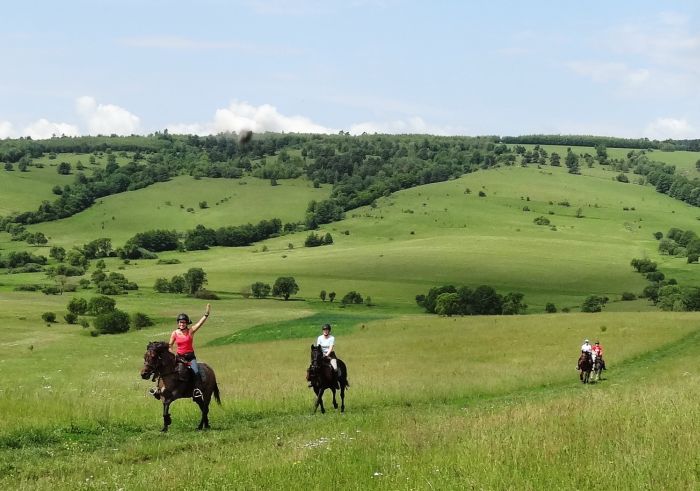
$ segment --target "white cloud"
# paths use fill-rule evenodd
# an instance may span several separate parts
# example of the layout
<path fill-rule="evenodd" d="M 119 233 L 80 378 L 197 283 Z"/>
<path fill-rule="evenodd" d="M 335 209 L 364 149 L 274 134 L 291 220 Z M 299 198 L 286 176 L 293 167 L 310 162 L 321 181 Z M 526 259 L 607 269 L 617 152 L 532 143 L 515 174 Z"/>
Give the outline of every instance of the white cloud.
<path fill-rule="evenodd" d="M 663 118 L 659 118 L 647 125 L 645 130 L 645 134 L 648 138 L 661 140 L 670 139 L 695 139 L 700 138 L 700 130 L 692 125 L 685 119 L 679 119 L 667 117 Z"/>
<path fill-rule="evenodd" d="M 80 133 L 78 128 L 74 125 L 66 123 L 54 123 L 42 118 L 37 121 L 29 125 L 22 130 L 21 136 L 29 136 L 33 139 L 47 139 L 53 136 L 59 136 L 63 135 L 68 136 L 78 136 Z"/>
<path fill-rule="evenodd" d="M 7 121 L 0 121 L 0 139 L 9 138 L 11 138 L 15 136 L 15 132 L 12 123 L 11 123 Z"/>
<path fill-rule="evenodd" d="M 259 106 L 254 106 L 246 102 L 234 101 L 226 108 L 216 110 L 213 121 L 206 123 L 181 123 L 167 125 L 168 131 L 174 133 L 214 134 L 224 132 L 238 132 L 249 129 L 255 132 L 322 133 L 337 133 L 338 130 L 320 125 L 303 116 L 287 116 L 280 113 L 275 106 L 267 104 Z"/>
<path fill-rule="evenodd" d="M 366 133 L 371 134 L 375 133 L 384 134 L 420 134 L 451 135 L 464 134 L 464 132 L 457 128 L 446 126 L 438 126 L 427 124 L 421 117 L 415 116 L 404 120 L 398 120 L 383 122 L 374 122 L 372 121 L 359 123 L 351 125 L 349 132 L 352 134 L 359 134 Z"/>
<path fill-rule="evenodd" d="M 99 134 L 106 135 L 114 134 L 123 135 L 127 135 L 138 133 L 140 126 L 140 118 L 134 115 L 125 109 L 115 105 L 109 104 L 98 104 L 93 97 L 84 96 L 77 99 L 76 104 L 76 109 L 78 113 L 86 122 L 89 134 L 95 135 Z"/>

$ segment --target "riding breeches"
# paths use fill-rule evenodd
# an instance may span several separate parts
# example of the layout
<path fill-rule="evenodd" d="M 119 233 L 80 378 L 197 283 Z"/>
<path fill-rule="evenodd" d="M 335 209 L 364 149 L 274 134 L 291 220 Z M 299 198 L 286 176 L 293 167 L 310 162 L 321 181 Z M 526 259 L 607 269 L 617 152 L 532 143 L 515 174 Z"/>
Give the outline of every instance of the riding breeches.
<path fill-rule="evenodd" d="M 330 363 L 334 371 L 338 372 L 337 359 L 332 357 L 330 359 Z"/>

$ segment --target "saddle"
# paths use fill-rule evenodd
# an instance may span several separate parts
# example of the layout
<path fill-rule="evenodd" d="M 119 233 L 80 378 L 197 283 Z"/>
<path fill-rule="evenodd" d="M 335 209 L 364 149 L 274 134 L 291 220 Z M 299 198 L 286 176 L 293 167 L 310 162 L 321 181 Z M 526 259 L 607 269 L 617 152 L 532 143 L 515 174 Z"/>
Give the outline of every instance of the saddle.
<path fill-rule="evenodd" d="M 190 362 L 179 356 L 177 358 L 177 363 L 175 369 L 179 380 L 183 382 L 187 382 L 194 379 L 194 373 L 190 366 Z"/>

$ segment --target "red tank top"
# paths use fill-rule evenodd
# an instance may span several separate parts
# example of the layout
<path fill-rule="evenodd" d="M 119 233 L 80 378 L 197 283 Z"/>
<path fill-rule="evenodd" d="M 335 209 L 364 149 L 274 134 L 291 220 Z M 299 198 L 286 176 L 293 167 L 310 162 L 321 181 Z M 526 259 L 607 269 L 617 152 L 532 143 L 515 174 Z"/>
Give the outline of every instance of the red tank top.
<path fill-rule="evenodd" d="M 184 333 L 179 329 L 174 331 L 176 344 L 177 344 L 177 354 L 182 355 L 186 353 L 194 352 L 193 345 L 193 337 L 189 329 Z"/>

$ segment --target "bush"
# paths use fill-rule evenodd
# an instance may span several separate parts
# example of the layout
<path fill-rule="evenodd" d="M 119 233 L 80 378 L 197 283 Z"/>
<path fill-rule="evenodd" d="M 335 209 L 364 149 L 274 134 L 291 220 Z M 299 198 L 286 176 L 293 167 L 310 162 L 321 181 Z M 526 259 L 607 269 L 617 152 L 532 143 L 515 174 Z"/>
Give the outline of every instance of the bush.
<path fill-rule="evenodd" d="M 361 295 L 357 292 L 355 291 L 350 291 L 345 295 L 341 301 L 341 303 L 345 305 L 350 304 L 361 304 L 363 303 L 363 299 Z"/>
<path fill-rule="evenodd" d="M 591 295 L 585 299 L 581 307 L 581 312 L 586 312 L 590 313 L 601 312 L 603 307 L 607 302 L 609 298 L 595 295 Z"/>
<path fill-rule="evenodd" d="M 70 300 L 67 307 L 67 310 L 72 313 L 78 315 L 83 315 L 87 312 L 88 306 L 87 301 L 83 298 L 79 298 L 77 297 Z"/>
<path fill-rule="evenodd" d="M 98 296 L 90 299 L 88 303 L 88 312 L 92 315 L 99 315 L 108 313 L 114 311 L 116 305 L 116 301 L 111 298 L 104 296 Z"/>
<path fill-rule="evenodd" d="M 53 312 L 44 312 L 41 316 L 42 320 L 48 323 L 51 323 L 56 322 L 56 314 Z"/>
<path fill-rule="evenodd" d="M 13 288 L 14 291 L 36 291 L 40 290 L 43 286 L 36 284 L 22 284 L 24 285 L 19 285 Z"/>
<path fill-rule="evenodd" d="M 54 285 L 50 285 L 43 287 L 41 291 L 45 294 L 48 295 L 56 295 L 61 293 L 61 291 L 59 287 Z"/>
<path fill-rule="evenodd" d="M 205 289 L 201 289 L 194 292 L 193 297 L 199 299 L 215 300 L 219 300 L 220 298 L 217 294 L 211 291 Z"/>
<path fill-rule="evenodd" d="M 132 326 L 136 329 L 140 329 L 154 325 L 153 321 L 151 320 L 149 316 L 145 314 L 140 312 L 135 312 L 137 313 L 132 314 L 131 320 L 132 322 Z"/>
<path fill-rule="evenodd" d="M 256 282 L 251 285 L 251 291 L 254 298 L 264 298 L 270 295 L 271 289 L 271 285 L 261 282 Z"/>
<path fill-rule="evenodd" d="M 551 303 L 547 303 L 545 307 L 545 312 L 550 313 L 556 313 L 557 311 L 555 304 Z"/>
<path fill-rule="evenodd" d="M 635 294 L 631 292 L 623 292 L 622 294 L 622 298 L 620 298 L 624 301 L 631 301 L 636 299 L 637 298 Z"/>
<path fill-rule="evenodd" d="M 71 312 L 67 312 L 64 316 L 65 321 L 69 324 L 74 324 L 78 321 L 78 316 L 75 314 Z"/>
<path fill-rule="evenodd" d="M 95 319 L 94 324 L 97 331 L 101 334 L 114 334 L 126 332 L 129 330 L 131 321 L 127 313 L 117 309 L 115 309 L 110 312 L 99 314 Z"/>
<path fill-rule="evenodd" d="M 80 318 L 79 323 L 82 327 L 86 329 L 90 327 L 89 321 L 86 319 L 81 319 Z"/>
<path fill-rule="evenodd" d="M 538 225 L 550 225 L 550 220 L 547 218 L 543 216 L 539 216 L 533 220 L 534 223 Z"/>

